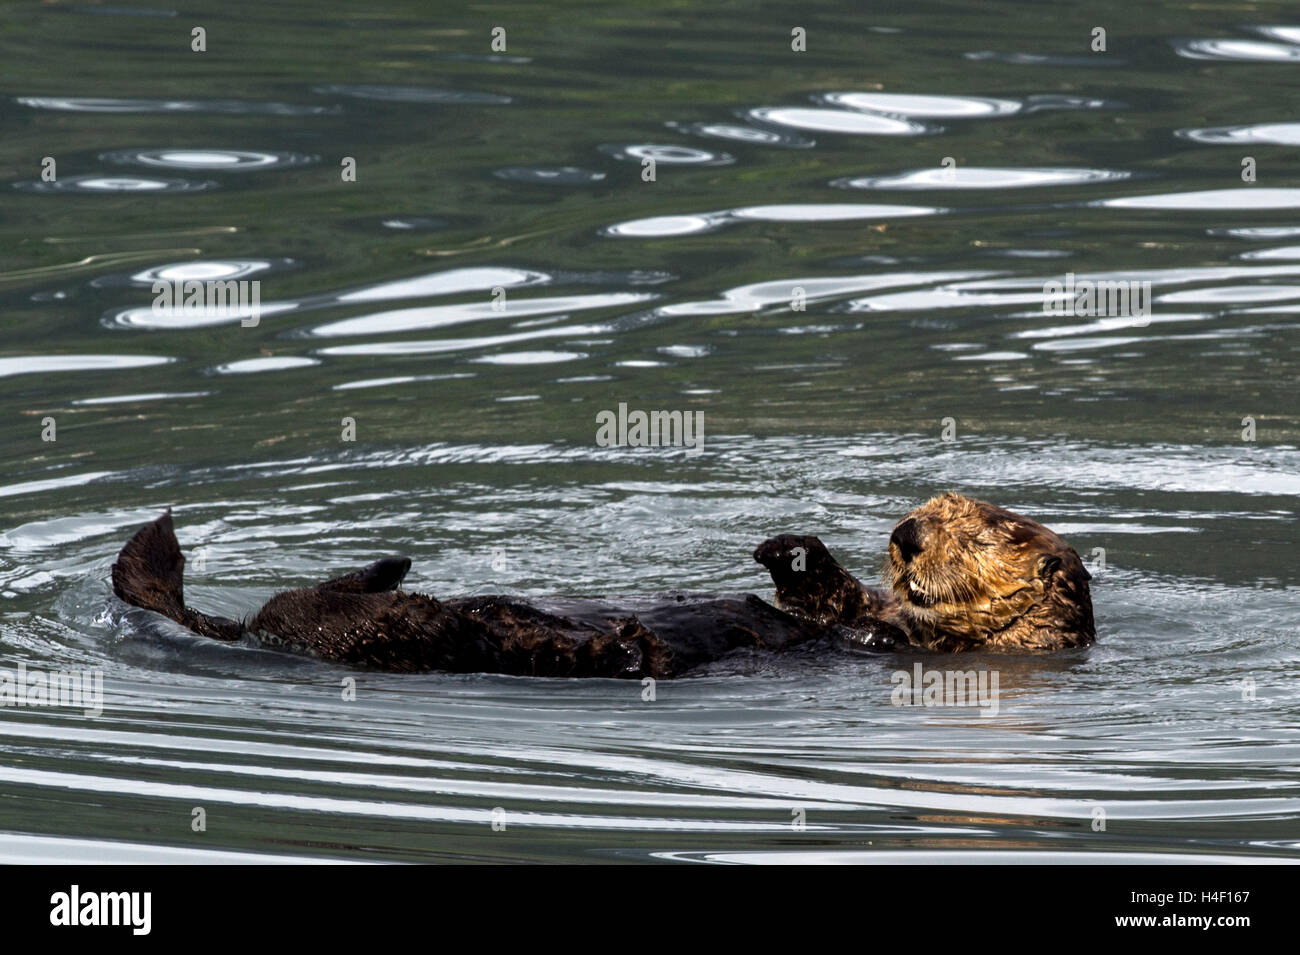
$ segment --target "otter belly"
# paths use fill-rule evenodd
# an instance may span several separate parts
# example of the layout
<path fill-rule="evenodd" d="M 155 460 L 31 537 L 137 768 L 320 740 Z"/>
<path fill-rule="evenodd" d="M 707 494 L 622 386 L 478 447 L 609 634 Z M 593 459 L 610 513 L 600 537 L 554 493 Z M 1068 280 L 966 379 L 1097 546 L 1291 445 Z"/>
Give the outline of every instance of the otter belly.
<path fill-rule="evenodd" d="M 497 671 L 530 675 L 671 678 L 741 648 L 780 650 L 827 635 L 825 629 L 790 616 L 751 594 L 666 594 L 596 599 L 555 597 L 533 600 L 499 596 L 476 597 L 448 601 L 446 606 L 484 625 L 500 650 Z"/>
<path fill-rule="evenodd" d="M 672 678 L 739 648 L 779 650 L 826 635 L 825 629 L 790 616 L 753 595 L 671 594 L 607 599 L 553 598 L 535 600 L 493 595 L 440 601 L 427 595 L 400 592 L 354 593 L 319 587 L 284 592 L 273 597 L 247 625 L 263 644 L 339 662 L 394 672 L 450 671 L 557 677 Z"/>

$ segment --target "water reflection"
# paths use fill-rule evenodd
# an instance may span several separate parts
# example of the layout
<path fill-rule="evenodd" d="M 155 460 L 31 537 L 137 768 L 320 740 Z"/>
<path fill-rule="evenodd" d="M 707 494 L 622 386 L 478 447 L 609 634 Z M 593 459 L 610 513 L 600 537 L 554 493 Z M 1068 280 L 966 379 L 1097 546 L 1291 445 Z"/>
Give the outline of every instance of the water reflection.
<path fill-rule="evenodd" d="M 513 166 L 495 170 L 492 175 L 507 181 L 552 185 L 587 185 L 603 181 L 606 177 L 605 173 L 573 166 Z"/>
<path fill-rule="evenodd" d="M 709 122 L 681 123 L 671 121 L 664 124 L 668 127 L 682 133 L 704 137 L 715 138 L 756 145 L 792 148 L 810 148 L 815 145 L 815 141 L 790 132 L 728 123 Z"/>
<path fill-rule="evenodd" d="M 808 131 L 852 135 L 914 136 L 938 131 L 923 124 L 903 118 L 867 112 L 807 107 L 761 107 L 748 110 L 747 119 L 757 124 L 781 126 Z"/>
<path fill-rule="evenodd" d="M 865 92 L 838 92 L 826 94 L 822 99 L 829 105 L 851 109 L 918 118 L 947 118 L 951 119 L 980 118 L 1011 115 L 1022 110 L 1022 103 L 1017 100 L 979 97 Z"/>
<path fill-rule="evenodd" d="M 1208 190 L 1116 198 L 1097 201 L 1095 205 L 1113 208 L 1197 210 L 1213 211 L 1218 210 L 1287 209 L 1300 207 L 1300 189 L 1246 185 L 1240 188 Z"/>
<path fill-rule="evenodd" d="M 313 91 L 325 95 L 341 95 L 357 99 L 403 104 L 477 105 L 504 105 L 512 102 L 511 97 L 492 93 L 414 86 L 374 84 L 326 84 L 313 87 Z"/>
<path fill-rule="evenodd" d="M 840 188 L 895 190 L 1030 188 L 1039 186 L 1073 185 L 1112 181 L 1129 178 L 1131 174 L 1123 171 L 1080 168 L 1038 168 L 956 166 L 912 170 L 892 175 L 836 179 L 830 184 Z"/>
<path fill-rule="evenodd" d="M 278 371 L 308 367 L 320 364 L 318 360 L 300 356 L 267 356 L 230 362 L 219 365 L 213 369 L 216 374 L 225 375 L 253 374 L 271 371 Z"/>
<path fill-rule="evenodd" d="M 43 193 L 118 194 L 125 193 L 184 193 L 204 191 L 218 187 L 215 181 L 186 180 L 177 178 L 114 176 L 94 174 L 87 175 L 65 176 L 53 181 L 25 181 L 13 183 L 14 188 L 24 192 Z"/>
<path fill-rule="evenodd" d="M 141 368 L 165 364 L 175 360 L 169 357 L 119 354 L 89 355 L 62 354 L 58 355 L 25 355 L 18 357 L 0 357 L 0 377 L 30 374 L 41 374 L 70 371 L 111 371 Z"/>
<path fill-rule="evenodd" d="M 197 149 L 171 149 L 119 150 L 100 154 L 99 160 L 115 164 L 186 170 L 238 172 L 310 165 L 319 161 L 319 157 L 303 154 L 262 152 L 246 150 Z"/>
<path fill-rule="evenodd" d="M 678 145 L 654 144 L 631 144 L 625 145 L 605 144 L 598 147 L 599 151 L 619 161 L 641 163 L 647 160 L 653 160 L 656 164 L 673 165 L 704 166 L 729 165 L 735 162 L 735 158 L 728 154 Z"/>
<path fill-rule="evenodd" d="M 899 205 L 830 203 L 751 206 L 702 214 L 661 216 L 618 223 L 605 228 L 602 233 L 607 236 L 637 238 L 678 236 L 707 232 L 742 221 L 789 222 L 822 222 L 887 219 L 938 214 L 944 210 L 931 207 Z"/>
<path fill-rule="evenodd" d="M 314 106 L 272 102 L 235 100 L 210 100 L 83 97 L 38 97 L 24 96 L 15 98 L 18 103 L 32 108 L 63 111 L 98 113 L 211 113 L 235 115 L 306 116 L 333 114 L 339 112 L 335 106 Z"/>
<path fill-rule="evenodd" d="M 1216 38 L 1173 40 L 1173 46 L 1178 55 L 1192 59 L 1209 60 L 1224 60 L 1250 62 L 1289 62 L 1300 60 L 1300 46 L 1246 39 Z"/>
<path fill-rule="evenodd" d="M 1195 141 L 1210 144 L 1257 144 L 1300 145 L 1300 123 L 1274 123 L 1182 129 L 1177 131 L 1177 135 Z"/>

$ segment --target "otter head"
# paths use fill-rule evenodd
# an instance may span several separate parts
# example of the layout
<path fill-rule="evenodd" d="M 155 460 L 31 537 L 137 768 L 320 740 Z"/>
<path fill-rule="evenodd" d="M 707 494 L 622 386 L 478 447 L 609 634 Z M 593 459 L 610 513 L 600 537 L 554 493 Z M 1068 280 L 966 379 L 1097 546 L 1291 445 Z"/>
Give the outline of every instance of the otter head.
<path fill-rule="evenodd" d="M 852 622 L 866 610 L 866 595 L 860 582 L 839 564 L 816 536 L 783 534 L 764 541 L 754 550 L 753 558 L 769 571 L 776 589 L 774 605 L 780 609 L 824 625 Z"/>
<path fill-rule="evenodd" d="M 1048 649 L 1089 644 L 1096 638 L 1088 582 L 1090 576 L 1077 554 L 1059 536 L 1037 522 L 992 505 L 951 493 L 930 499 L 899 522 L 890 538 L 885 579 L 901 603 L 900 615 L 914 642 L 938 650 L 979 649 Z"/>

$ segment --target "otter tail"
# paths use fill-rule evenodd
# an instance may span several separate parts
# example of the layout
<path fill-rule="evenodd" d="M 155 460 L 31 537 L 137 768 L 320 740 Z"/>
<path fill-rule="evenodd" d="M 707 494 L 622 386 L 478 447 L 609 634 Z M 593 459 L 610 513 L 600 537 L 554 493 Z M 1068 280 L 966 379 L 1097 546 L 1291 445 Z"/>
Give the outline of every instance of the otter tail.
<path fill-rule="evenodd" d="M 139 530 L 124 546 L 112 568 L 111 575 L 114 592 L 122 600 L 132 605 L 156 612 L 202 635 L 224 640 L 238 639 L 244 629 L 236 620 L 206 615 L 185 606 L 183 591 L 183 570 L 185 562 L 175 535 L 170 508 L 165 513 Z"/>

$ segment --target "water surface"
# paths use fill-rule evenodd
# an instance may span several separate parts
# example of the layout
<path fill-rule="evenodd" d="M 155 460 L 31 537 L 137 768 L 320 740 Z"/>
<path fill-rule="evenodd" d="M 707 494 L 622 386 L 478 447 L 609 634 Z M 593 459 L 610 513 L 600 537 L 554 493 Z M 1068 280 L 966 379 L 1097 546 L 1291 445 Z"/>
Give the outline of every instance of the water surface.
<path fill-rule="evenodd" d="M 1006 3 L 913 3 L 890 11 L 853 4 L 548 9 L 517 3 L 456 14 L 412 3 L 132 7 L 11 3 L 0 10 L 0 158 L 0 457 L 0 667 L 101 672 L 105 709 L 0 707 L 0 855 L 17 860 L 1007 861 L 1240 861 L 1300 858 L 1297 545 L 1300 183 L 1294 172 L 1300 30 L 1287 6 L 1106 3 L 1077 9 Z M 996 501 L 1057 528 L 1090 563 L 1100 642 L 1092 649 L 1024 659 L 971 656 L 960 665 L 999 674 L 999 710 L 893 705 L 893 678 L 912 658 L 809 652 L 782 658 L 743 654 L 644 696 L 640 683 L 366 673 L 203 640 L 109 596 L 108 567 L 131 531 L 171 505 L 188 558 L 187 600 L 210 612 L 240 616 L 272 594 L 400 551 L 415 561 L 409 584 L 431 593 L 607 594 L 672 588 L 768 591 L 751 549 L 772 532 L 817 533 L 846 565 L 874 579 L 893 522 L 929 495 L 951 489 Z M 705 451 L 598 447 L 594 416 L 618 406 L 704 412 Z M 1149 317 L 1045 315 L 1042 288 L 1067 276 L 1151 283 Z M 153 282 L 260 280 L 262 315 L 152 309 Z M 808 29 L 808 52 L 790 52 L 791 27 Z M 207 28 L 208 53 L 189 50 L 192 26 Z M 1089 50 L 1094 26 L 1107 29 L 1107 52 Z M 507 29 L 508 50 L 491 50 L 492 27 Z"/>

